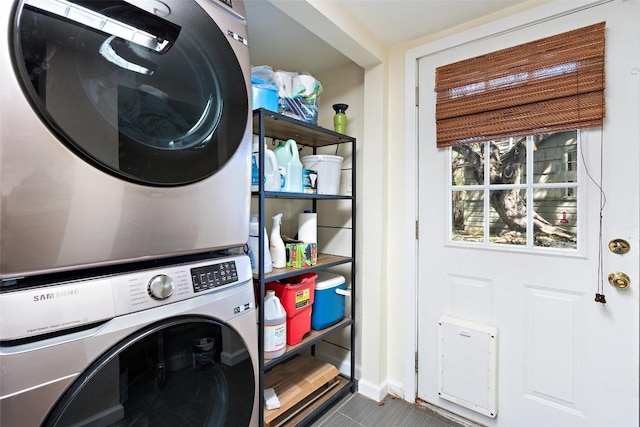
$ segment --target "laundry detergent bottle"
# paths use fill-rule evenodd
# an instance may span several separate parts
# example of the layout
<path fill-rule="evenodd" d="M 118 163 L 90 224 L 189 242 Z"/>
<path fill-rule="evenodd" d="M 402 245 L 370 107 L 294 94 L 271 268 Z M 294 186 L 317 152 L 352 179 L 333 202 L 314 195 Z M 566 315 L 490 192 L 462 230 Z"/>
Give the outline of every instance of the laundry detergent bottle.
<path fill-rule="evenodd" d="M 268 290 L 263 303 L 264 317 L 264 359 L 271 359 L 281 357 L 286 351 L 286 338 L 287 332 L 286 313 L 279 299 L 273 290 Z"/>
<path fill-rule="evenodd" d="M 303 188 L 302 183 L 302 164 L 299 158 L 297 145 L 295 140 L 289 138 L 281 148 L 280 146 L 274 151 L 280 168 L 284 169 L 284 177 L 280 191 L 301 193 Z"/>
<path fill-rule="evenodd" d="M 281 187 L 281 179 L 278 167 L 278 162 L 274 152 L 268 149 L 266 142 L 265 141 L 263 152 L 265 157 L 264 161 L 263 188 L 266 191 L 280 191 Z M 259 191 L 259 186 L 260 172 L 259 167 L 260 163 L 259 150 L 259 139 L 257 135 L 253 135 L 252 156 L 252 172 L 251 191 L 255 192 Z"/>
<path fill-rule="evenodd" d="M 259 139 L 258 135 L 253 135 L 252 147 L 251 168 L 251 191 L 255 192 L 259 190 Z"/>
<path fill-rule="evenodd" d="M 273 151 L 268 149 L 265 142 L 264 152 L 265 154 L 265 160 L 264 187 L 265 191 L 281 191 L 281 177 L 278 164 L 277 159 Z"/>
<path fill-rule="evenodd" d="M 284 155 L 284 141 L 280 140 L 277 147 L 273 151 L 276 158 L 276 162 L 278 166 L 278 172 L 280 176 L 280 186 L 279 190 L 284 192 L 287 183 L 286 168 L 280 164 L 280 156 Z M 284 162 L 284 156 L 283 160 Z"/>
<path fill-rule="evenodd" d="M 258 214 L 251 214 L 249 226 L 249 255 L 251 260 L 252 272 L 257 274 L 259 271 L 259 228 Z M 268 238 L 265 227 L 264 232 L 264 240 L 262 257 L 263 267 L 263 273 L 268 273 L 272 271 L 272 262 L 270 254 Z"/>
<path fill-rule="evenodd" d="M 273 224 L 270 237 L 270 253 L 272 261 L 272 266 L 276 268 L 284 268 L 286 265 L 286 255 L 284 242 L 281 236 L 281 230 L 280 232 L 282 213 L 280 213 L 273 216 Z"/>

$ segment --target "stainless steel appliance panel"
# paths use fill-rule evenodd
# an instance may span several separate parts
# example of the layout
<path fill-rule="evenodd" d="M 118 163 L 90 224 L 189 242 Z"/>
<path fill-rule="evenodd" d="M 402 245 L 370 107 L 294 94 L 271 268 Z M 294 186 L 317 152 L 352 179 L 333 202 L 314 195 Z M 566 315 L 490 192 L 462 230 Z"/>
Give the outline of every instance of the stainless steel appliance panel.
<path fill-rule="evenodd" d="M 14 426 L 41 425 L 82 425 L 99 420 L 105 425 L 123 425 L 136 422 L 148 425 L 164 425 L 155 417 L 163 417 L 165 425 L 257 426 L 258 383 L 257 376 L 258 357 L 256 315 L 249 260 L 245 255 L 222 258 L 70 283 L 63 283 L 0 294 L 0 425 Z M 213 337 L 213 352 L 197 366 L 193 344 L 201 337 Z M 16 312 L 30 312 L 28 322 L 16 321 Z M 162 282 L 163 290 L 153 287 Z"/>
<path fill-rule="evenodd" d="M 248 95 L 250 88 L 250 70 L 243 2 L 234 0 L 232 8 L 222 1 L 129 1 L 121 4 L 144 11 L 160 9 L 155 18 L 179 29 L 175 42 L 164 54 L 144 48 L 144 58 L 136 60 L 139 46 L 50 13 L 39 12 L 40 3 L 64 3 L 64 0 L 30 0 L 0 4 L 0 31 L 8 35 L 0 52 L 2 107 L 0 114 L 0 279 L 12 278 L 202 252 L 243 245 L 248 239 L 251 125 Z M 148 116 L 142 131 L 123 105 L 125 95 L 154 100 L 169 99 L 175 109 L 183 97 L 201 110 L 193 111 L 184 137 L 170 135 L 163 139 L 174 144 L 167 147 L 150 137 Z M 115 59 L 129 52 L 124 65 L 115 65 L 97 50 L 116 51 Z M 156 70 L 150 76 L 126 68 L 137 62 Z M 108 77 L 117 74 L 117 93 L 107 91 Z M 29 51 L 31 38 L 46 40 L 46 45 Z M 96 96 L 98 89 L 111 95 L 104 104 Z M 113 2 L 86 2 L 74 0 L 68 4 L 78 6 Z M 212 91 L 209 98 L 196 95 L 199 87 Z M 165 119 L 159 125 L 171 127 Z M 30 58 L 35 51 L 42 57 Z M 46 37 L 37 33 L 47 31 Z"/>

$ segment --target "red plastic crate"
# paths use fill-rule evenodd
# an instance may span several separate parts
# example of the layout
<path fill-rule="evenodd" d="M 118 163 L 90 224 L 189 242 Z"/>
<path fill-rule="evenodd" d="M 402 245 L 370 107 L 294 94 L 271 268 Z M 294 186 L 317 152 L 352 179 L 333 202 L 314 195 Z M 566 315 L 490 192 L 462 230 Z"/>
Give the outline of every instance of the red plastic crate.
<path fill-rule="evenodd" d="M 266 290 L 274 290 L 284 308 L 287 315 L 287 345 L 294 345 L 302 341 L 303 337 L 311 330 L 311 322 L 312 308 L 314 297 L 315 281 L 318 275 L 314 273 L 307 273 L 286 279 L 281 282 L 270 282 L 265 284 Z"/>

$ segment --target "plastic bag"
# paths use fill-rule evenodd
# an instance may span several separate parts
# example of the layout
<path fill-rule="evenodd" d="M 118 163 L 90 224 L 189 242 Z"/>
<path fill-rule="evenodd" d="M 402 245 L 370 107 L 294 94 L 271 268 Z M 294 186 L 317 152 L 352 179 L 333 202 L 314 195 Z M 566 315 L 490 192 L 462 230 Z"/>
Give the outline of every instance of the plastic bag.
<path fill-rule="evenodd" d="M 319 81 L 309 74 L 299 74 L 296 72 L 290 72 L 278 70 L 274 73 L 273 80 L 278 85 L 279 107 L 279 113 L 297 118 L 310 123 L 317 124 L 319 97 L 322 91 L 322 87 Z"/>
<path fill-rule="evenodd" d="M 274 73 L 271 66 L 265 65 L 259 66 L 252 66 L 251 70 L 251 74 L 252 80 L 255 78 L 264 82 L 274 82 Z"/>

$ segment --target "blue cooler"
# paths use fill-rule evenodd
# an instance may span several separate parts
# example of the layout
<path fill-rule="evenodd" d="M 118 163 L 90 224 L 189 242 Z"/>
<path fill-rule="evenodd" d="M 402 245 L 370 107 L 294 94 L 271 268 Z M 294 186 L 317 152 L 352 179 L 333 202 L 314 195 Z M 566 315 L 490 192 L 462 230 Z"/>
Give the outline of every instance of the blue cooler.
<path fill-rule="evenodd" d="M 345 277 L 325 272 L 319 272 L 316 280 L 314 294 L 314 301 L 312 309 L 311 326 L 312 330 L 321 330 L 338 322 L 344 318 L 345 312 L 345 297 L 344 292 L 337 293 L 341 290 L 344 291 L 346 287 Z"/>

